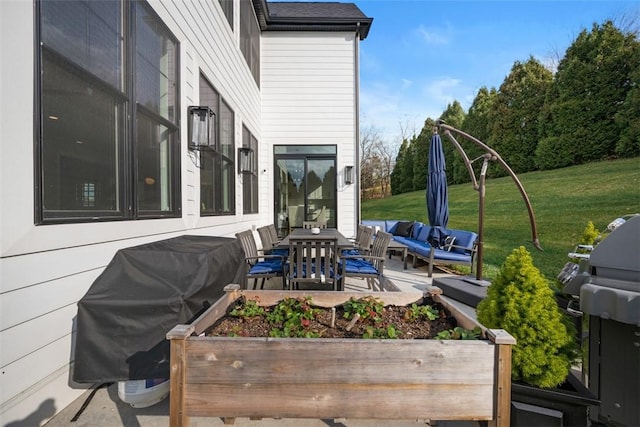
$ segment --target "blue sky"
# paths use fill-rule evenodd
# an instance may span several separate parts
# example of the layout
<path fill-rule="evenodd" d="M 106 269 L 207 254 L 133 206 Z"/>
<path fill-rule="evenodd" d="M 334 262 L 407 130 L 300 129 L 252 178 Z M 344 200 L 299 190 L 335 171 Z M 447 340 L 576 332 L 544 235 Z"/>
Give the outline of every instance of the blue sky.
<path fill-rule="evenodd" d="M 427 116 L 437 120 L 448 104 L 457 99 L 466 111 L 482 86 L 498 88 L 516 61 L 524 62 L 531 56 L 550 66 L 555 65 L 582 29 L 591 30 L 593 22 L 600 24 L 609 18 L 618 24 L 622 16 L 639 18 L 640 1 L 523 1 L 515 0 L 491 1 L 363 0 L 339 0 L 354 3 L 368 16 L 374 19 L 369 35 L 360 45 L 361 129 L 373 127 L 390 145 L 400 144 L 401 126 L 408 130 L 408 135 L 419 132 Z"/>

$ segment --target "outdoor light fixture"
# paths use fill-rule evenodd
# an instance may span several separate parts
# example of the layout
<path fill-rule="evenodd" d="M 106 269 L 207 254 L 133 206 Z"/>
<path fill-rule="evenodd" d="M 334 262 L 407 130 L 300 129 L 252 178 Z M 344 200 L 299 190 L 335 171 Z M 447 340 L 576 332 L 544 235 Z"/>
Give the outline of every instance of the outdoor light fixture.
<path fill-rule="evenodd" d="M 254 170 L 255 158 L 253 149 L 246 147 L 239 147 L 238 150 L 238 174 L 248 173 L 252 173 Z"/>
<path fill-rule="evenodd" d="M 353 166 L 349 165 L 344 167 L 344 180 L 346 185 L 348 185 L 353 184 L 354 180 L 353 175 Z"/>
<path fill-rule="evenodd" d="M 189 148 L 196 150 L 215 145 L 215 113 L 208 106 L 190 106 L 188 109 L 189 116 L 188 121 L 188 134 Z"/>

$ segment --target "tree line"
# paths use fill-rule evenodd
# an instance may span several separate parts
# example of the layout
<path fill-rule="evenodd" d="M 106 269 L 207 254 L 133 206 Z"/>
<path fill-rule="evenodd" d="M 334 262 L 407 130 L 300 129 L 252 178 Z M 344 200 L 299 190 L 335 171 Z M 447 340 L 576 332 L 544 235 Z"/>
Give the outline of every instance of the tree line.
<path fill-rule="evenodd" d="M 554 73 L 532 56 L 524 62 L 516 61 L 498 89 L 481 87 L 466 113 L 458 101 L 449 104 L 439 119 L 479 139 L 497 151 L 515 173 L 552 169 L 621 157 L 640 156 L 640 43 L 637 30 L 620 30 L 611 20 L 600 24 L 593 24 L 591 31 L 582 30 L 560 60 Z M 427 118 L 419 134 L 403 138 L 394 163 L 388 148 L 375 131 L 366 130 L 361 138 L 361 184 L 363 199 L 371 198 L 366 189 L 374 188 L 384 194 L 382 184 L 389 187 L 393 195 L 423 189 L 426 184 L 429 144 L 436 120 Z M 455 147 L 442 136 L 447 168 L 447 179 L 450 184 L 470 182 L 470 177 L 462 158 L 455 151 Z M 471 160 L 483 154 L 478 147 L 462 138 L 457 139 Z M 499 165 L 491 165 L 487 174 L 490 178 L 507 174 Z M 476 162 L 473 166 L 479 168 L 482 162 Z"/>

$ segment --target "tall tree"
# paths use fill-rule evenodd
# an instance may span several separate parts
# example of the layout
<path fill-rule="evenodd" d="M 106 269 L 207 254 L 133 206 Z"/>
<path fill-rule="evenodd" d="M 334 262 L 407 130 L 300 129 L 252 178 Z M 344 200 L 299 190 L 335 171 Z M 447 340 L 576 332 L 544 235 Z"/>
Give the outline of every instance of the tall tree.
<path fill-rule="evenodd" d="M 564 165 L 577 164 L 603 159 L 616 154 L 616 147 L 621 135 L 621 129 L 615 121 L 616 114 L 625 101 L 629 92 L 637 83 L 632 81 L 632 74 L 640 65 L 640 57 L 637 38 L 631 33 L 621 33 L 610 20 L 601 25 L 593 24 L 591 31 L 583 30 L 569 48 L 559 65 L 553 85 L 554 97 L 549 99 L 550 105 L 545 106 L 543 114 L 546 132 L 544 143 L 535 160 L 541 168 L 558 167 L 558 156 L 572 156 L 564 161 Z"/>
<path fill-rule="evenodd" d="M 442 114 L 440 118 L 442 120 L 447 124 L 457 129 L 461 129 L 465 119 L 466 114 L 460 103 L 456 100 L 452 103 L 448 104 L 445 110 Z M 454 183 L 454 176 L 451 172 L 451 169 L 456 159 L 460 157 L 453 144 L 449 143 L 450 142 L 443 139 L 443 150 L 445 157 L 447 176 L 448 183 Z"/>
<path fill-rule="evenodd" d="M 419 135 L 414 140 L 412 144 L 414 156 L 413 175 L 413 182 L 412 186 L 413 190 L 418 190 L 426 188 L 428 162 L 428 158 L 430 139 L 435 122 L 432 118 L 427 118 Z"/>
<path fill-rule="evenodd" d="M 538 117 L 545 100 L 546 93 L 552 82 L 553 74 L 532 56 L 525 62 L 515 62 L 510 72 L 501 85 L 499 89 L 490 113 L 491 127 L 490 139 L 493 147 L 515 172 L 527 172 L 535 169 L 534 155 L 538 142 Z M 506 173 L 499 167 L 491 167 L 491 174 L 500 176 Z"/>
<path fill-rule="evenodd" d="M 408 166 L 407 164 L 410 157 L 410 144 L 408 140 L 404 139 L 398 151 L 393 170 L 390 175 L 390 179 L 391 191 L 393 195 L 397 195 L 407 191 L 407 186 L 404 181 L 405 174 L 405 170 Z M 411 162 L 411 169 L 413 166 Z"/>
<path fill-rule="evenodd" d="M 627 94 L 624 102 L 620 107 L 615 117 L 615 120 L 621 130 L 620 139 L 615 148 L 616 154 L 623 157 L 632 157 L 640 155 L 640 66 L 637 66 L 635 70 L 631 74 L 632 87 Z M 637 54 L 640 57 L 640 47 Z"/>
<path fill-rule="evenodd" d="M 485 86 L 481 87 L 468 111 L 462 126 L 461 130 L 476 138 L 490 146 L 492 146 L 490 139 L 491 125 L 489 115 L 494 101 L 498 93 L 495 88 L 488 89 Z M 461 183 L 470 182 L 471 179 L 461 156 L 456 156 L 453 161 L 453 164 L 447 169 L 451 170 L 453 183 Z M 484 152 L 478 147 L 465 139 L 461 138 L 457 140 L 465 151 L 472 161 Z M 480 166 L 479 162 L 472 165 L 476 171 L 476 176 Z"/>

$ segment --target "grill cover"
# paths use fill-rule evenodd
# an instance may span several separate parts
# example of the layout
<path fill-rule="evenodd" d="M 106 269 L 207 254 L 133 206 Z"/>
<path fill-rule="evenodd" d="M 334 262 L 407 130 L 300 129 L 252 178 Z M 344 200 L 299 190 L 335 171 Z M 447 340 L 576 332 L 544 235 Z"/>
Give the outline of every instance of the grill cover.
<path fill-rule="evenodd" d="M 169 343 L 165 338 L 166 333 L 178 324 L 190 323 L 207 306 L 222 296 L 224 285 L 242 282 L 244 273 L 244 253 L 238 239 L 206 236 L 183 236 L 119 250 L 104 271 L 93 283 L 84 297 L 78 302 L 77 331 L 73 381 L 95 383 L 169 377 Z"/>

